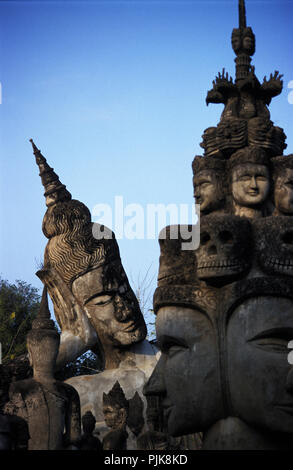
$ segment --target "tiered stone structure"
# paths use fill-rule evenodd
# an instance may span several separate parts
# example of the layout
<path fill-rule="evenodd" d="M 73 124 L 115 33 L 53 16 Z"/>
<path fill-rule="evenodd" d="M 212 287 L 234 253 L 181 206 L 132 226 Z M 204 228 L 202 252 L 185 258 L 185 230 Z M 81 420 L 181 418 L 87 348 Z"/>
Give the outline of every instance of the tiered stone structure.
<path fill-rule="evenodd" d="M 236 56 L 236 79 L 229 78 L 225 71 L 219 74 L 207 96 L 207 103 L 223 103 L 225 107 L 218 125 L 205 130 L 203 137 L 204 156 L 196 156 L 192 165 L 195 198 L 201 205 L 200 247 L 194 251 L 183 251 L 180 242 L 172 240 L 167 229 L 167 240 L 160 240 L 161 253 L 158 285 L 154 297 L 158 341 L 162 350 L 162 356 L 145 389 L 145 395 L 161 395 L 168 431 L 174 436 L 203 431 L 203 449 L 293 449 L 293 416 L 292 371 L 288 362 L 288 343 L 293 337 L 293 218 L 293 155 L 282 155 L 286 146 L 284 130 L 273 125 L 268 108 L 272 98 L 282 92 L 282 78 L 277 71 L 260 84 L 251 65 L 251 57 L 255 51 L 255 38 L 251 28 L 247 28 L 244 0 L 239 0 L 239 28 L 232 30 L 232 46 Z"/>

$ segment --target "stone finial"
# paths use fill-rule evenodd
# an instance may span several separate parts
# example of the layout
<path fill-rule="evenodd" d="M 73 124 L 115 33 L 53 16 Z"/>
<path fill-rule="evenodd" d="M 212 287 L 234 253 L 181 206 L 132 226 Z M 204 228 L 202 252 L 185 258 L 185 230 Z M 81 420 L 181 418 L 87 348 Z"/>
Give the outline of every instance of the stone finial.
<path fill-rule="evenodd" d="M 32 331 L 37 330 L 51 330 L 56 331 L 56 334 L 58 334 L 55 328 L 55 326 L 53 320 L 51 320 L 51 315 L 49 310 L 47 293 L 47 289 L 46 285 L 43 289 L 42 297 L 39 311 L 36 318 L 32 323 Z"/>
<path fill-rule="evenodd" d="M 60 182 L 58 175 L 54 171 L 54 169 L 49 166 L 45 158 L 35 144 L 31 138 L 30 140 L 33 148 L 33 152 L 35 156 L 36 162 L 39 168 L 40 172 L 39 174 L 41 178 L 45 191 L 44 195 L 46 198 L 54 193 L 57 193 L 57 198 L 55 198 L 54 202 L 50 201 L 46 202 L 47 206 L 52 205 L 61 200 L 71 200 L 71 194 L 66 190 L 66 186 Z"/>

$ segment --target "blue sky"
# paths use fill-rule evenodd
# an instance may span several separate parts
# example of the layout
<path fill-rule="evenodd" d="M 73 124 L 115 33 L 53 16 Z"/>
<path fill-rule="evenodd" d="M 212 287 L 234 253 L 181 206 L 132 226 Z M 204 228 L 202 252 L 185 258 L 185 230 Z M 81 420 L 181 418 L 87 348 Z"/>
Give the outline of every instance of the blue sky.
<path fill-rule="evenodd" d="M 123 196 L 125 204 L 136 203 L 145 207 L 149 203 L 193 203 L 193 196 L 191 163 L 194 155 L 202 153 L 199 145 L 204 129 L 217 124 L 223 105 L 205 105 L 205 97 L 216 74 L 224 67 L 234 77 L 234 55 L 230 43 L 232 29 L 238 26 L 238 0 L 216 1 L 138 1 L 98 1 L 0 1 L 0 79 L 2 86 L 2 103 L 0 107 L 1 164 L 0 173 L 1 188 L 0 275 L 12 282 L 16 279 L 24 280 L 41 289 L 42 284 L 35 275 L 47 241 L 41 230 L 42 219 L 46 209 L 40 180 L 29 141 L 31 137 L 74 197 L 87 205 L 91 211 L 98 202 L 113 205 L 115 195 Z M 293 2 L 279 0 L 263 1 L 247 0 L 247 21 L 256 34 L 256 53 L 253 60 L 259 80 L 277 69 L 284 74 L 284 90 L 282 95 L 274 99 L 270 107 L 272 120 L 286 131 L 288 147 L 287 153 L 293 152 L 293 106 L 288 103 L 288 83 L 293 80 L 292 45 Z M 157 276 L 159 256 L 158 242 L 154 240 L 119 240 L 123 264 L 129 277 L 137 281 L 151 265 L 149 276 Z"/>

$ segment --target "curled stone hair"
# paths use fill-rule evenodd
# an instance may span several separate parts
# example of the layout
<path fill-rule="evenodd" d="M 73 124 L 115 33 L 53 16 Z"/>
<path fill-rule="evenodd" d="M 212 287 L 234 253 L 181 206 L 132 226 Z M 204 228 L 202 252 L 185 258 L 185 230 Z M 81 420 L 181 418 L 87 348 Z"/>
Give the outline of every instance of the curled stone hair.
<path fill-rule="evenodd" d="M 103 392 L 103 406 L 118 406 L 119 408 L 123 408 L 127 410 L 128 410 L 129 405 L 124 393 L 118 381 L 117 380 L 111 390 L 107 393 Z"/>

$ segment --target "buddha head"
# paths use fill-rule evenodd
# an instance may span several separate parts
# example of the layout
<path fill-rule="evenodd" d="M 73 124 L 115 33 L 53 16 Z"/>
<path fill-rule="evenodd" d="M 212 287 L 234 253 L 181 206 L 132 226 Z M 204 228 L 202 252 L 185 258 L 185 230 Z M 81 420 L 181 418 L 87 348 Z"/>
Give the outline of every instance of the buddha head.
<path fill-rule="evenodd" d="M 194 196 L 197 204 L 200 204 L 200 209 L 202 214 L 207 214 L 223 208 L 225 203 L 224 179 L 225 177 L 225 161 L 211 157 L 206 157 L 196 156 L 193 161 L 192 165 L 193 173 Z"/>
<path fill-rule="evenodd" d="M 36 146 L 32 142 L 34 152 L 44 187 L 46 197 L 55 194 L 51 199 L 44 217 L 42 229 L 44 234 L 49 240 L 45 249 L 44 268 L 56 271 L 86 313 L 100 340 L 116 347 L 123 347 L 142 341 L 146 335 L 146 326 L 136 298 L 130 286 L 121 262 L 118 245 L 113 232 L 101 225 L 92 223 L 90 211 L 82 202 L 73 199 Z"/>
<path fill-rule="evenodd" d="M 285 216 L 272 216 L 270 217 L 261 218 L 253 222 L 254 232 L 255 254 L 258 263 L 262 270 L 267 274 L 293 276 L 293 220 Z"/>
<path fill-rule="evenodd" d="M 92 434 L 93 430 L 94 432 L 96 420 L 94 415 L 93 415 L 91 411 L 87 411 L 82 417 L 82 422 L 83 432 L 86 434 Z"/>
<path fill-rule="evenodd" d="M 271 162 L 273 166 L 274 194 L 274 199 L 276 211 L 276 215 L 293 215 L 293 155 L 289 155 L 287 156 L 280 156 L 272 159 Z"/>
<path fill-rule="evenodd" d="M 206 431 L 219 420 L 229 417 L 237 417 L 254 428 L 267 433 L 292 433 L 293 415 L 293 392 L 291 366 L 288 362 L 288 342 L 293 338 L 293 283 L 291 279 L 256 278 L 246 281 L 240 281 L 221 289 L 212 309 L 210 303 L 204 310 L 202 302 L 207 292 L 198 292 L 193 298 L 179 300 L 179 295 L 170 295 L 168 303 L 158 288 L 155 294 L 155 302 L 157 338 L 162 351 L 161 357 L 144 390 L 145 395 L 157 394 L 161 396 L 169 433 L 176 436 L 199 431 Z"/>
<path fill-rule="evenodd" d="M 103 411 L 106 425 L 110 428 L 115 429 L 124 427 L 126 425 L 128 413 L 128 402 L 120 385 L 117 380 L 112 389 L 107 393 L 103 392 Z"/>
<path fill-rule="evenodd" d="M 268 198 L 270 189 L 270 178 L 268 166 L 268 158 L 266 152 L 258 147 L 252 146 L 239 150 L 233 154 L 229 162 L 231 189 L 234 206 L 241 208 L 253 208 L 257 209 L 263 207 Z"/>

